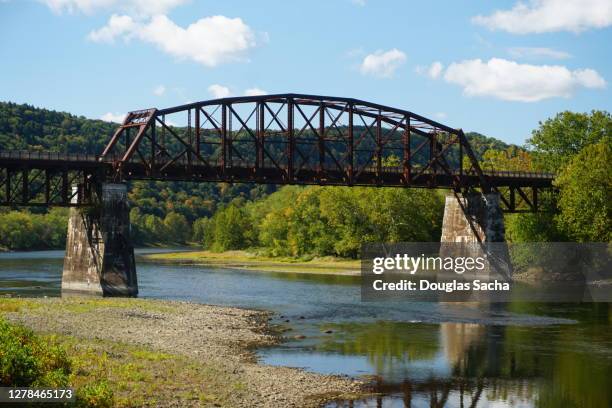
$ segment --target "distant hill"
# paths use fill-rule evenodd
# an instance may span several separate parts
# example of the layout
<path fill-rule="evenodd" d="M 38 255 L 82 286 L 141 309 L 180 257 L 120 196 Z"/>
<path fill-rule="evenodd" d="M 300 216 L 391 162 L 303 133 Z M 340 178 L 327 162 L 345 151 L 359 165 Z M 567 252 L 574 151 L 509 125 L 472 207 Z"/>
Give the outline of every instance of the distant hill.
<path fill-rule="evenodd" d="M 0 102 L 0 149 L 7 150 L 40 150 L 95 154 L 100 153 L 117 127 L 117 124 L 100 120 L 90 119 L 68 113 L 39 108 L 26 104 L 18 104 L 10 102 Z M 488 149 L 504 150 L 512 146 L 500 140 L 486 136 L 476 132 L 467 132 L 467 136 L 475 153 L 480 156 Z"/>
<path fill-rule="evenodd" d="M 495 150 L 504 151 L 511 147 L 515 147 L 521 149 L 521 147 L 512 144 L 508 144 L 498 139 L 492 137 L 488 137 L 477 132 L 468 132 L 464 135 L 466 135 L 475 154 L 480 158 L 488 150 Z"/>
<path fill-rule="evenodd" d="M 116 128 L 118 124 L 103 121 L 89 119 L 82 116 L 77 116 L 67 113 L 38 108 L 27 104 L 19 104 L 8 102 L 0 102 L 0 149 L 7 150 L 34 150 L 57 151 L 73 153 L 88 153 L 93 154 L 101 152 L 106 143 Z"/>

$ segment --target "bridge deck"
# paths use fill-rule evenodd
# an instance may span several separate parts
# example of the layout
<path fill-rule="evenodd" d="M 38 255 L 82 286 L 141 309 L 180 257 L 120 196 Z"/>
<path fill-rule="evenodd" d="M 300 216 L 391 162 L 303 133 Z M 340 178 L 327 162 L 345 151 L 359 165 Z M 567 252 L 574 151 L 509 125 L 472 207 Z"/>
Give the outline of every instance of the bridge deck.
<path fill-rule="evenodd" d="M 124 169 L 124 174 L 127 179 L 141 179 L 204 182 L 252 182 L 274 184 L 295 184 L 348 185 L 347 173 L 329 168 L 321 172 L 305 169 L 294 172 L 293 178 L 289 179 L 286 173 L 279 172 L 276 167 L 264 167 L 256 168 L 254 164 L 240 162 L 235 165 L 229 163 L 225 166 L 214 163 L 208 166 L 190 164 L 186 158 L 175 161 L 165 168 L 163 173 L 151 175 L 142 163 L 127 163 Z M 451 173 L 426 169 L 422 171 L 413 167 L 411 175 L 405 175 L 402 167 L 382 167 L 380 172 L 373 166 L 364 168 L 359 174 L 354 176 L 351 185 L 362 186 L 393 186 L 398 187 L 407 186 L 433 188 L 452 188 L 457 177 L 466 185 L 477 185 L 479 176 L 474 172 L 469 173 L 457 171 Z M 0 169 L 8 170 L 12 172 L 37 169 L 46 170 L 98 170 L 105 174 L 112 170 L 113 162 L 111 158 L 103 159 L 96 155 L 33 151 L 0 151 Z M 540 172 L 483 170 L 483 174 L 493 187 L 533 187 L 544 188 L 551 187 L 555 174 Z"/>

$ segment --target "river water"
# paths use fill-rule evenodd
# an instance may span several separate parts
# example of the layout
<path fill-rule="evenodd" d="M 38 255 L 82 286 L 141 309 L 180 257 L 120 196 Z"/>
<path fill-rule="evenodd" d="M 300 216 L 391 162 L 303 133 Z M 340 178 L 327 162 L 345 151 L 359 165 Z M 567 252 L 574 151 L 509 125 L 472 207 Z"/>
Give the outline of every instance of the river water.
<path fill-rule="evenodd" d="M 355 277 L 243 271 L 207 267 L 163 265 L 138 261 L 140 297 L 194 301 L 204 303 L 270 310 L 275 313 L 272 323 L 284 330 L 288 340 L 280 346 L 259 350 L 260 361 L 266 364 L 294 366 L 317 372 L 372 377 L 378 395 L 355 402 L 339 401 L 329 403 L 326 407 L 568 407 L 603 408 L 612 406 L 612 307 L 608 304 L 543 304 L 513 303 L 494 309 L 472 305 L 394 302 L 361 302 L 359 280 Z M 0 254 L 0 292 L 23 296 L 59 296 L 63 251 Z"/>

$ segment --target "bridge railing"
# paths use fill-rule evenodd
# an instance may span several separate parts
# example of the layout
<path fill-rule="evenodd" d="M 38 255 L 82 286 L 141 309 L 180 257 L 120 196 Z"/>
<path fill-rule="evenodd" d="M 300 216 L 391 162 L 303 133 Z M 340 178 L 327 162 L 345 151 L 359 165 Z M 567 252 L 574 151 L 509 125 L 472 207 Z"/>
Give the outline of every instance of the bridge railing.
<path fill-rule="evenodd" d="M 57 161 L 72 162 L 98 162 L 99 156 L 92 154 L 68 153 L 37 151 L 17 150 L 4 150 L 0 152 L 0 159 L 25 160 Z M 542 172 L 518 171 L 494 170 L 483 170 L 483 174 L 488 177 L 509 178 L 552 179 L 556 176 L 552 173 Z M 403 166 L 385 166 L 380 170 L 384 173 L 398 174 L 404 171 Z M 245 161 L 236 161 L 231 163 L 232 167 L 254 167 L 256 163 Z M 186 157 L 182 157 L 172 163 L 176 166 L 190 166 L 190 161 Z M 366 173 L 376 173 L 377 169 L 376 166 L 368 166 L 362 170 Z M 221 165 L 216 159 L 208 163 L 210 166 L 217 167 Z M 427 169 L 421 173 L 429 175 L 436 173 L 433 169 Z M 475 172 L 464 171 L 463 175 L 476 176 Z M 113 162 L 117 158 L 109 157 L 104 161 Z M 420 168 L 413 166 L 412 172 L 418 172 Z M 458 175 L 461 173 L 457 170 L 453 170 L 453 174 Z M 437 173 L 442 173 L 442 170 L 438 170 Z"/>
<path fill-rule="evenodd" d="M 501 171 L 483 170 L 484 176 L 503 177 L 512 177 L 535 178 L 550 179 L 554 179 L 556 175 L 554 173 L 542 172 L 518 171 Z M 475 175 L 474 172 L 470 173 Z"/>
<path fill-rule="evenodd" d="M 556 178 L 554 173 L 525 171 L 489 170 L 483 170 L 483 175 L 491 177 L 524 178 L 531 178 L 552 179 Z M 381 168 L 383 173 L 401 173 L 405 170 L 400 166 L 385 166 Z M 430 168 L 422 172 L 429 175 L 436 173 L 443 174 L 442 169 L 436 172 Z M 372 173 L 376 172 L 376 166 L 369 166 L 364 169 L 365 172 Z M 476 171 L 464 171 L 462 174 L 472 176 L 477 176 Z M 457 170 L 453 170 L 453 174 L 458 175 L 461 173 Z M 419 170 L 419 168 L 413 166 L 412 171 L 414 172 Z"/>
<path fill-rule="evenodd" d="M 92 162 L 96 162 L 99 156 L 91 154 L 69 153 L 35 151 L 19 150 L 2 150 L 0 153 L 0 158 L 5 159 L 28 160 L 38 160 L 61 161 L 84 162 L 82 161 Z"/>

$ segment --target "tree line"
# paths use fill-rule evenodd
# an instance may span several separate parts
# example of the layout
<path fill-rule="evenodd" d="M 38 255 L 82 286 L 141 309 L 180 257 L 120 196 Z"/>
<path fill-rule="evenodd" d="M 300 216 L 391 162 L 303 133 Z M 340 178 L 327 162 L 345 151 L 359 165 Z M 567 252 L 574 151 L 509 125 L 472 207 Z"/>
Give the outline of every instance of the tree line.
<path fill-rule="evenodd" d="M 558 191 L 558 195 L 554 200 L 548 199 L 542 203 L 546 211 L 507 216 L 506 223 L 509 239 L 518 242 L 612 242 L 612 116 L 606 111 L 593 111 L 589 113 L 575 113 L 565 111 L 541 123 L 527 142 L 530 158 L 518 157 L 501 158 L 501 164 L 508 166 L 515 166 L 519 169 L 553 172 L 557 174 L 554 184 Z"/>

